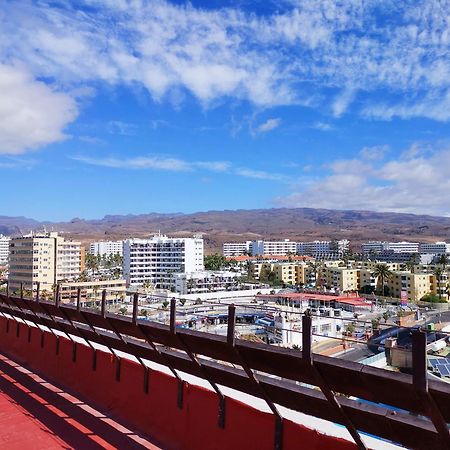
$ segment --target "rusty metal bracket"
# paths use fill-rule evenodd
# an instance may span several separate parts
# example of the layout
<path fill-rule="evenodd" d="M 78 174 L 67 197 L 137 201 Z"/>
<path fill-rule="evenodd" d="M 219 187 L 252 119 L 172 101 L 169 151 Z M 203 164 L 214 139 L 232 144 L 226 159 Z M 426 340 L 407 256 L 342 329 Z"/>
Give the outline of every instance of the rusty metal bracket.
<path fill-rule="evenodd" d="M 141 327 L 137 321 L 138 311 L 138 301 L 139 295 L 135 292 L 133 299 L 133 306 L 132 323 L 138 327 L 140 331 L 145 337 L 146 342 L 148 343 L 158 356 L 165 364 L 169 369 L 175 378 L 177 379 L 178 385 L 177 404 L 178 408 L 182 409 L 184 401 L 184 382 L 176 370 L 172 367 L 165 354 L 160 351 L 157 346 L 154 342 L 151 334 L 147 328 Z"/>
<path fill-rule="evenodd" d="M 417 330 L 412 333 L 412 350 L 413 384 L 417 391 L 422 403 L 424 409 L 434 426 L 439 435 L 440 440 L 444 448 L 450 448 L 450 438 L 449 429 L 447 424 L 433 398 L 430 394 L 428 388 L 427 363 L 427 337 L 425 332 Z"/>
<path fill-rule="evenodd" d="M 314 365 L 312 349 L 312 320 L 310 314 L 304 314 L 302 317 L 302 358 L 309 363 L 316 380 L 318 386 L 331 406 L 341 417 L 345 426 L 354 440 L 359 450 L 366 450 L 367 448 L 362 440 L 360 435 L 356 428 L 347 415 L 336 398 L 335 394 L 328 385 L 317 366 Z"/>
<path fill-rule="evenodd" d="M 234 305 L 229 305 L 228 310 L 227 333 L 227 344 L 233 351 L 239 363 L 244 370 L 247 376 L 261 395 L 271 410 L 275 417 L 274 450 L 282 450 L 283 446 L 283 418 L 272 400 L 255 375 L 251 367 L 247 363 L 242 355 L 235 346 L 235 333 L 236 309 Z"/>
<path fill-rule="evenodd" d="M 221 429 L 225 427 L 225 397 L 218 386 L 212 379 L 206 367 L 200 363 L 195 355 L 191 350 L 184 340 L 176 331 L 176 300 L 171 298 L 170 309 L 170 326 L 171 334 L 176 337 L 176 338 L 183 348 L 184 350 L 191 360 L 197 367 L 216 393 L 218 397 L 219 402 L 218 419 L 218 425 Z"/>
<path fill-rule="evenodd" d="M 148 394 L 149 386 L 149 369 L 140 356 L 134 355 L 144 369 L 144 392 Z M 107 320 L 109 325 L 111 329 L 125 346 L 129 348 L 129 344 L 123 337 L 121 334 L 113 324 L 106 316 L 105 311 L 102 316 Z M 135 302 L 133 297 L 133 318 L 136 317 L 137 319 L 137 314 L 138 300 Z M 103 305 L 106 300 L 106 290 L 104 290 L 102 294 L 102 311 L 106 310 Z M 132 350 L 130 350 L 130 354 L 134 354 Z M 134 312 L 136 308 L 136 313 Z"/>

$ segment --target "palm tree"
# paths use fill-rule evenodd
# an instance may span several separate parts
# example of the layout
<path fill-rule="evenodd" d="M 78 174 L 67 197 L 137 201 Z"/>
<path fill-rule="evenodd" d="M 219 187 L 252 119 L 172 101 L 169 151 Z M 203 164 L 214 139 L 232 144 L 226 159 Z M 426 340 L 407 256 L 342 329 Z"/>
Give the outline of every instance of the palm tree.
<path fill-rule="evenodd" d="M 438 264 L 442 265 L 443 272 L 444 271 L 445 271 L 447 264 L 448 266 L 449 260 L 449 259 L 447 255 L 445 254 L 443 254 L 439 256 L 438 260 Z"/>
<path fill-rule="evenodd" d="M 393 277 L 393 273 L 385 263 L 381 263 L 376 265 L 373 274 L 376 277 L 380 280 L 381 288 L 381 295 L 385 296 L 385 282 Z"/>
<path fill-rule="evenodd" d="M 436 267 L 433 272 L 433 273 L 436 278 L 438 294 L 439 299 L 441 300 L 442 296 L 441 292 L 441 288 L 440 283 L 441 285 L 441 280 L 443 272 L 443 269 Z"/>
<path fill-rule="evenodd" d="M 309 266 L 312 270 L 314 274 L 315 278 L 315 282 L 316 288 L 320 285 L 320 275 L 323 268 L 323 264 L 321 262 L 317 261 L 315 262 L 311 262 L 308 264 Z"/>
<path fill-rule="evenodd" d="M 414 258 L 411 258 L 410 260 L 405 263 L 405 266 L 407 270 L 408 270 L 412 273 L 414 273 L 416 263 Z"/>

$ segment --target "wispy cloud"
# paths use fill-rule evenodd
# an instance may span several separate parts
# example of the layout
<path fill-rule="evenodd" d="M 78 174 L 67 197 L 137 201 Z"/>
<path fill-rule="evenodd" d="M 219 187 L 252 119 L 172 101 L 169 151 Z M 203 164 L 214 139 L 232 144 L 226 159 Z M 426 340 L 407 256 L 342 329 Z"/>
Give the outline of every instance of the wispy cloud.
<path fill-rule="evenodd" d="M 111 134 L 116 134 L 124 136 L 132 136 L 136 135 L 138 129 L 137 125 L 117 120 L 112 120 L 114 121 L 109 121 L 107 124 L 107 131 Z"/>
<path fill-rule="evenodd" d="M 327 1 L 305 0 L 270 14 L 249 13 L 239 7 L 217 8 L 197 8 L 191 4 L 175 4 L 162 0 L 151 2 L 93 0 L 74 5 L 69 2 L 7 2 L 0 20 L 0 90 L 5 110 L 0 123 L 8 123 L 7 132 L 1 132 L 0 148 L 2 152 L 17 153 L 64 139 L 64 128 L 77 117 L 77 100 L 82 92 L 90 92 L 101 84 L 110 88 L 123 86 L 146 90 L 155 101 L 180 105 L 187 96 L 192 96 L 205 107 L 229 100 L 248 102 L 259 109 L 282 105 L 306 105 L 328 111 L 337 118 L 344 115 L 349 108 L 366 118 L 382 119 L 424 117 L 442 121 L 450 120 L 450 76 L 448 20 L 448 3 L 423 0 L 412 2 L 397 2 L 394 9 L 390 2 Z M 135 132 L 120 121 L 114 121 L 111 128 L 117 133 L 127 135 Z M 28 127 L 23 125 L 24 110 L 33 109 Z M 278 125 L 275 118 L 260 129 L 266 132 Z M 381 13 L 396 20 L 378 20 Z M 355 103 L 355 97 L 360 91 L 365 94 Z"/>
<path fill-rule="evenodd" d="M 379 146 L 365 147 L 360 150 L 359 154 L 362 159 L 366 160 L 375 161 L 383 159 L 389 150 L 389 146 L 387 145 L 381 145 Z"/>
<path fill-rule="evenodd" d="M 188 161 L 183 159 L 160 156 L 151 156 L 128 158 L 107 157 L 99 158 L 81 155 L 74 155 L 69 158 L 82 163 L 97 166 L 118 169 L 128 169 L 143 170 L 147 169 L 177 172 L 188 172 L 192 171 L 205 172 L 213 172 L 261 180 L 284 182 L 289 182 L 289 177 L 286 175 L 241 167 L 236 167 L 231 163 L 227 161 Z"/>
<path fill-rule="evenodd" d="M 334 129 L 334 128 L 331 124 L 324 122 L 319 122 L 321 121 L 317 122 L 316 122 L 311 125 L 311 128 L 323 131 L 330 131 Z"/>
<path fill-rule="evenodd" d="M 273 130 L 279 127 L 281 123 L 281 119 L 279 118 L 271 118 L 269 119 L 257 126 L 255 132 L 258 134 L 265 133 Z"/>
<path fill-rule="evenodd" d="M 257 179 L 261 180 L 282 181 L 288 181 L 288 177 L 284 175 L 275 173 L 245 168 L 238 168 L 233 172 L 237 175 L 249 178 Z"/>

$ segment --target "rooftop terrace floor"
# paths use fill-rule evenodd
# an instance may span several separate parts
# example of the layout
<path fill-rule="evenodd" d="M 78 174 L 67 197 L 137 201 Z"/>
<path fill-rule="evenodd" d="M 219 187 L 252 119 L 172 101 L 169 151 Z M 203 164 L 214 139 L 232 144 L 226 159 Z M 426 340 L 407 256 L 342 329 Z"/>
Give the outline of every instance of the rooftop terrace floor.
<path fill-rule="evenodd" d="M 129 429 L 126 425 L 115 420 L 101 412 L 92 405 L 69 393 L 60 387 L 53 384 L 0 353 L 0 448 L 11 450 L 31 449 L 35 450 L 74 449 L 92 450 L 107 449 L 147 449 L 156 450 L 162 448 L 148 438 Z"/>

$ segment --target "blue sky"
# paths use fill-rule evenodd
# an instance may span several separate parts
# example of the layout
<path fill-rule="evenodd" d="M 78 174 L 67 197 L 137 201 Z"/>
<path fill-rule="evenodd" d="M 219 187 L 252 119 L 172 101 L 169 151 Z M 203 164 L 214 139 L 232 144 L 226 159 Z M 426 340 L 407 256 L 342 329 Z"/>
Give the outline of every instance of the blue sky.
<path fill-rule="evenodd" d="M 74 217 L 99 218 L 106 214 L 117 214 L 278 207 L 310 207 L 388 211 L 449 215 L 450 175 L 450 2 L 426 1 L 268 1 L 186 2 L 108 0 L 36 2 L 0 0 L 0 169 L 4 190 L 0 215 L 19 215 L 48 220 L 67 220 Z"/>

